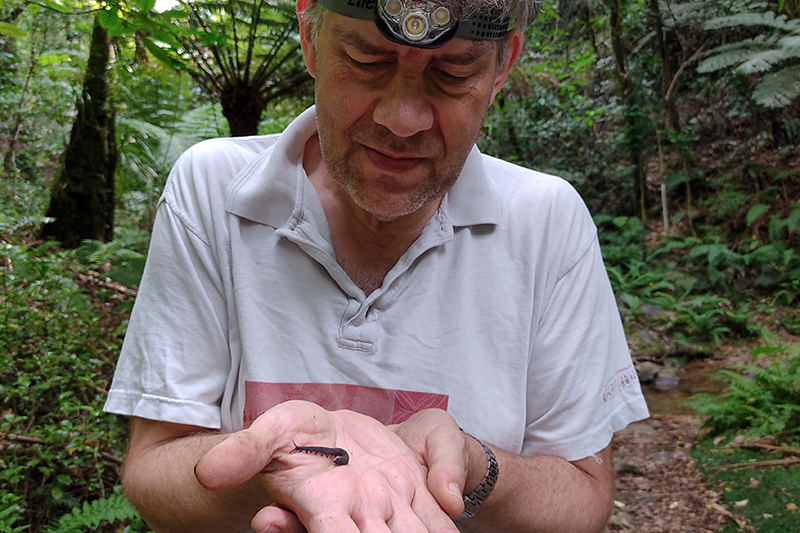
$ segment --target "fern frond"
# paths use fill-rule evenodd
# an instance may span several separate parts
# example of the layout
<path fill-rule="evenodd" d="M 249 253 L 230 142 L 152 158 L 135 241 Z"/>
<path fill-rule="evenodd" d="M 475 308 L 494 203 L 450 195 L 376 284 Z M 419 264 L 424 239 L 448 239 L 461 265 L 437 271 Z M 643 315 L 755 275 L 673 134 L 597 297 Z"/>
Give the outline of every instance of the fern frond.
<path fill-rule="evenodd" d="M 169 137 L 169 132 L 158 126 L 145 121 L 132 118 L 122 117 L 116 118 L 117 128 L 123 127 L 123 126 L 142 134 L 159 139 L 164 139 Z"/>
<path fill-rule="evenodd" d="M 717 374 L 730 384 L 731 395 L 736 395 L 746 400 L 752 397 L 759 397 L 761 394 L 761 390 L 759 386 L 754 380 L 732 371 L 728 370 L 720 370 Z"/>
<path fill-rule="evenodd" d="M 746 61 L 737 67 L 735 71 L 745 74 L 750 74 L 766 72 L 772 69 L 773 65 L 779 64 L 785 60 L 795 56 L 792 51 L 779 48 L 754 54 Z"/>
<path fill-rule="evenodd" d="M 768 42 L 761 38 L 743 40 L 742 41 L 721 46 L 712 50 L 707 57 L 698 64 L 697 71 L 703 73 L 708 73 L 727 68 L 732 66 L 741 64 L 752 58 L 754 54 L 765 52 L 773 50 L 776 43 Z"/>
<path fill-rule="evenodd" d="M 798 25 L 794 20 L 787 24 L 786 15 L 775 16 L 775 13 L 771 12 L 758 13 L 752 12 L 714 18 L 707 21 L 703 25 L 706 30 L 713 30 L 743 26 L 767 26 L 786 31 L 794 31 Z"/>
<path fill-rule="evenodd" d="M 799 51 L 800 54 L 800 35 L 790 35 L 792 36 L 783 37 L 778 41 L 778 45 L 786 49 Z"/>
<path fill-rule="evenodd" d="M 114 523 L 123 520 L 132 520 L 137 518 L 138 514 L 123 495 L 116 494 L 90 502 L 85 502 L 82 507 L 75 507 L 71 513 L 60 517 L 57 525 L 46 530 L 46 533 L 71 533 L 78 532 L 87 527 L 96 528 L 102 522 Z"/>
<path fill-rule="evenodd" d="M 754 100 L 761 105 L 771 108 L 785 107 L 800 95 L 800 65 L 795 65 L 764 76 L 754 90 L 753 95 Z"/>

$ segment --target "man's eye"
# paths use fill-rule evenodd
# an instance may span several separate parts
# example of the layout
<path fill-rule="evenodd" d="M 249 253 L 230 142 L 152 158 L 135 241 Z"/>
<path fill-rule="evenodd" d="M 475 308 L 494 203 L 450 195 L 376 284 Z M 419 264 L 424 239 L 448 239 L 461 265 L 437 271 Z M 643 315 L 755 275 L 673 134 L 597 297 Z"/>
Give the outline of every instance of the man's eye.
<path fill-rule="evenodd" d="M 379 61 L 360 61 L 348 56 L 350 61 L 353 66 L 357 68 L 366 72 L 371 72 L 379 70 L 385 68 L 388 64 L 387 62 Z"/>
<path fill-rule="evenodd" d="M 466 76 L 456 75 L 441 69 L 434 69 L 435 75 L 442 81 L 446 83 L 451 84 L 458 85 L 466 83 L 470 78 L 470 76 Z"/>

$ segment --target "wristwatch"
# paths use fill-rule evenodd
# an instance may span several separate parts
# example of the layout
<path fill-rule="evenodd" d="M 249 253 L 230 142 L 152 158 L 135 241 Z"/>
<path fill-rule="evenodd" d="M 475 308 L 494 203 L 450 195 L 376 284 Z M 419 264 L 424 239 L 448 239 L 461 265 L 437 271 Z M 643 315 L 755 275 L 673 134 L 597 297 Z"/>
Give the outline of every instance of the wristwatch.
<path fill-rule="evenodd" d="M 482 446 L 486 453 L 488 462 L 487 471 L 483 479 L 476 489 L 467 495 L 463 496 L 464 508 L 464 512 L 457 518 L 464 519 L 473 517 L 481 505 L 490 494 L 497 480 L 499 467 L 496 457 L 491 449 L 485 444 L 479 440 L 475 439 Z"/>

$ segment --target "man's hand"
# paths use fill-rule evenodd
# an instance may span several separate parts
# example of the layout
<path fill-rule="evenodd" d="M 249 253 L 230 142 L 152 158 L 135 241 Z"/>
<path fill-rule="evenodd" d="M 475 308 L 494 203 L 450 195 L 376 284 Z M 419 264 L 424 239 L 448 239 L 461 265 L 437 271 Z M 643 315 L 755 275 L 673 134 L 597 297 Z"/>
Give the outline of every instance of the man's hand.
<path fill-rule="evenodd" d="M 454 517 L 460 515 L 464 509 L 462 494 L 471 490 L 480 483 L 483 474 L 469 476 L 470 460 L 480 464 L 486 464 L 485 453 L 478 442 L 466 436 L 461 430 L 451 415 L 440 409 L 428 409 L 412 415 L 408 420 L 391 428 L 415 453 L 419 462 L 429 468 L 427 479 L 429 489 L 446 513 Z"/>
<path fill-rule="evenodd" d="M 522 533 L 563 531 L 593 533 L 603 530 L 611 509 L 613 498 L 613 479 L 611 465 L 611 447 L 607 447 L 596 454 L 580 460 L 569 462 L 554 456 L 523 456 L 492 447 L 499 463 L 499 476 L 492 492 L 473 517 L 459 524 L 468 531 Z M 428 469 L 427 480 L 429 489 L 444 510 L 451 516 L 459 516 L 463 510 L 462 494 L 474 490 L 485 476 L 488 464 L 486 454 L 479 442 L 461 431 L 452 416 L 440 409 L 429 409 L 412 415 L 407 421 L 392 428 L 415 453 L 419 462 Z"/>
<path fill-rule="evenodd" d="M 198 463 L 194 471 L 201 485 L 210 490 L 220 490 L 236 487 L 258 475 L 279 507 L 265 507 L 254 518 L 251 525 L 255 531 L 263 531 L 270 525 L 281 531 L 301 530 L 300 523 L 311 533 L 393 531 L 405 533 L 457 533 L 456 528 L 426 486 L 426 472 L 420 461 L 399 436 L 372 418 L 348 411 L 329 412 L 311 403 L 295 401 L 281 404 L 263 414 L 248 429 L 236 433 L 209 451 Z M 295 451 L 298 446 L 340 447 L 349 453 L 349 464 L 340 466 L 334 465 L 331 457 Z M 299 519 L 298 523 L 282 509 L 289 510 Z"/>

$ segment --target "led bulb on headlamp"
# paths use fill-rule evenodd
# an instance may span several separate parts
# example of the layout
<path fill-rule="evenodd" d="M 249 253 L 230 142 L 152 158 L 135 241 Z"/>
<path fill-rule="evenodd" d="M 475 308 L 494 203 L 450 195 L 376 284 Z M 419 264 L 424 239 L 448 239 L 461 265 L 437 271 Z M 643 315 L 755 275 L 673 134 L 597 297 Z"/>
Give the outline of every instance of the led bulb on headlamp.
<path fill-rule="evenodd" d="M 420 10 L 414 10 L 406 15 L 403 19 L 402 26 L 403 33 L 406 38 L 412 41 L 416 41 L 424 39 L 427 35 L 430 24 L 424 12 Z"/>
<path fill-rule="evenodd" d="M 446 7 L 440 6 L 435 9 L 432 14 L 432 20 L 437 24 L 441 26 L 445 25 L 449 23 L 451 19 L 450 12 Z"/>
<path fill-rule="evenodd" d="M 384 11 L 389 15 L 393 17 L 399 17 L 403 10 L 403 3 L 399 0 L 387 0 L 384 5 Z"/>

